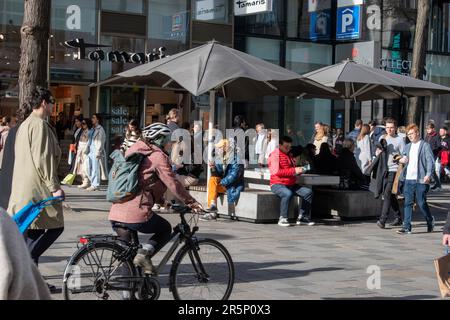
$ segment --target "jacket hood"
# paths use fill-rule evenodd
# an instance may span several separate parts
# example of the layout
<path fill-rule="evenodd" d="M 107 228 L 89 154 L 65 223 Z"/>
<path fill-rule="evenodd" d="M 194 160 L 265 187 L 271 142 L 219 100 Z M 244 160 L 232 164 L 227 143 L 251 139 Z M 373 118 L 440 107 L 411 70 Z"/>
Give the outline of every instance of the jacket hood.
<path fill-rule="evenodd" d="M 127 150 L 126 155 L 127 157 L 135 153 L 139 153 L 145 156 L 147 156 L 156 151 L 163 152 L 161 149 L 154 145 L 150 145 L 145 142 L 141 140 L 139 140 L 134 144 Z"/>

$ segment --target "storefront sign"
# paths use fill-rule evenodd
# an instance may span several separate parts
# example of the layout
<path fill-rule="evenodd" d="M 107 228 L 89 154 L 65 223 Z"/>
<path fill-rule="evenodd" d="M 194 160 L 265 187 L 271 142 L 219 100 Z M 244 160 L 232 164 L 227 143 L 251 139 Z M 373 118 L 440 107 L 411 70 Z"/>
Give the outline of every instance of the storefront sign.
<path fill-rule="evenodd" d="M 343 7 L 337 9 L 337 20 L 336 39 L 341 40 L 359 39 L 360 35 L 360 6 L 352 6 L 350 7 Z"/>
<path fill-rule="evenodd" d="M 152 61 L 164 58 L 166 49 L 165 47 L 161 47 L 157 49 L 153 49 L 151 53 L 137 53 L 121 51 L 110 51 L 106 52 L 100 49 L 94 50 L 96 51 L 86 52 L 86 48 L 90 48 L 109 47 L 104 45 L 98 44 L 93 44 L 85 43 L 83 39 L 78 38 L 73 40 L 67 41 L 64 42 L 64 45 L 69 48 L 77 49 L 77 53 L 74 56 L 74 60 L 81 60 L 85 59 L 93 61 L 100 61 L 121 62 L 141 64 Z"/>
<path fill-rule="evenodd" d="M 408 75 L 410 74 L 411 67 L 412 65 L 412 61 L 408 60 L 394 59 L 386 59 L 386 58 L 380 60 L 380 64 L 382 69 L 395 73 L 399 74 Z"/>
<path fill-rule="evenodd" d="M 331 0 L 308 0 L 308 12 L 315 12 L 324 10 L 332 8 L 331 7 Z"/>
<path fill-rule="evenodd" d="M 111 118 L 110 122 L 111 126 L 110 125 L 111 134 L 114 135 L 123 135 L 126 130 L 127 124 L 128 126 L 129 116 L 129 111 L 127 107 L 123 106 L 115 106 L 111 108 Z"/>
<path fill-rule="evenodd" d="M 203 0 L 199 1 L 196 1 L 196 7 L 195 14 L 196 20 L 202 20 L 206 21 L 211 20 L 221 20 L 225 19 L 226 11 L 226 0 Z"/>
<path fill-rule="evenodd" d="M 235 0 L 234 3 L 234 12 L 235 16 L 254 14 L 267 12 L 271 12 L 272 10 L 272 0 Z"/>
<path fill-rule="evenodd" d="M 367 17 L 367 28 L 372 31 L 375 30 L 381 30 L 381 11 L 380 6 L 376 5 L 371 5 L 366 8 Z"/>
<path fill-rule="evenodd" d="M 81 10 L 79 6 L 77 5 L 70 5 L 69 7 L 68 5 L 66 12 L 68 16 L 66 20 L 66 26 L 68 30 L 81 30 Z"/>
<path fill-rule="evenodd" d="M 310 13 L 310 40 L 329 40 L 331 35 L 331 10 L 327 9 L 319 12 L 314 12 Z"/>

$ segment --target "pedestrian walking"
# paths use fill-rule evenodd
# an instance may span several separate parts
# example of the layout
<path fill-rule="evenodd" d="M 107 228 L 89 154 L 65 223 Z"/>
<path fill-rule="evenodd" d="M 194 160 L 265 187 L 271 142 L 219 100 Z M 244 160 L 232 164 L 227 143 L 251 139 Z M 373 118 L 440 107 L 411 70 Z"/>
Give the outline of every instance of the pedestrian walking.
<path fill-rule="evenodd" d="M 403 194 L 405 198 L 404 209 L 404 220 L 402 229 L 398 230 L 397 233 L 402 234 L 410 234 L 412 230 L 412 225 L 411 223 L 414 203 L 416 202 L 427 223 L 427 232 L 432 232 L 434 229 L 434 218 L 431 214 L 427 201 L 426 195 L 429 189 L 430 183 L 435 161 L 431 146 L 420 138 L 418 125 L 412 124 L 406 128 L 408 138 L 411 142 L 406 145 L 404 149 L 403 156 L 399 162 L 405 165 L 400 180 L 404 183 L 403 190 Z"/>
<path fill-rule="evenodd" d="M 31 201 L 37 202 L 50 197 L 64 197 L 64 192 L 60 186 L 57 170 L 61 157 L 61 152 L 55 131 L 45 119 L 50 116 L 54 102 L 50 91 L 41 87 L 36 87 L 29 99 L 29 104 L 32 108 L 32 112 L 20 126 L 17 133 L 15 143 L 15 158 L 11 194 L 7 212 L 13 216 Z M 64 220 L 62 204 L 60 203 L 45 208 L 27 231 L 26 240 L 32 258 L 37 265 L 40 257 L 57 239 L 62 233 L 64 229 Z"/>
<path fill-rule="evenodd" d="M 82 182 L 78 187 L 79 188 L 86 189 L 90 187 L 90 182 L 89 178 L 91 170 L 91 162 L 89 156 L 90 151 L 89 147 L 94 131 L 92 127 L 92 121 L 88 118 L 84 118 L 81 123 L 82 127 L 82 131 L 81 134 L 76 151 L 77 151 L 73 171 L 74 176 L 81 176 Z"/>
<path fill-rule="evenodd" d="M 362 172 L 365 172 L 371 164 L 372 158 L 372 154 L 370 138 L 369 133 L 370 135 L 370 128 L 368 124 L 362 124 L 361 131 L 359 135 L 356 140 L 355 157 L 358 165 Z"/>
<path fill-rule="evenodd" d="M 135 119 L 133 119 L 129 121 L 123 142 L 120 149 L 124 155 L 128 149 L 129 148 L 138 141 L 142 139 L 142 133 L 139 127 L 139 122 Z"/>
<path fill-rule="evenodd" d="M 360 134 L 363 123 L 361 119 L 359 119 L 355 121 L 354 129 L 349 133 L 348 134 L 346 138 L 353 140 L 355 142 Z"/>
<path fill-rule="evenodd" d="M 168 113 L 166 117 L 166 121 L 168 126 L 172 133 L 177 129 L 179 129 L 179 125 L 181 120 L 180 112 L 178 109 L 174 108 L 172 108 Z"/>
<path fill-rule="evenodd" d="M 441 165 L 439 155 L 441 148 L 441 143 L 439 135 L 436 131 L 434 123 L 430 122 L 426 128 L 427 135 L 426 133 L 425 141 L 430 144 L 434 156 L 435 162 L 435 168 L 433 171 L 432 177 L 431 190 L 438 191 L 442 191 L 442 186 L 440 180 L 440 171 Z"/>
<path fill-rule="evenodd" d="M 264 158 L 268 143 L 267 132 L 263 123 L 259 123 L 261 124 L 257 124 L 255 128 L 256 130 L 257 135 L 254 139 L 253 143 L 255 146 L 255 153 L 259 168 L 260 167 L 261 168 L 265 166 L 265 160 Z"/>
<path fill-rule="evenodd" d="M 296 224 L 298 225 L 305 224 L 309 226 L 315 225 L 311 220 L 311 209 L 312 205 L 313 191 L 309 188 L 301 186 L 296 183 L 297 176 L 304 172 L 304 167 L 295 167 L 295 160 L 289 153 L 292 146 L 292 140 L 289 136 L 280 137 L 279 147 L 270 155 L 268 163 L 270 172 L 270 183 L 271 191 L 281 199 L 280 206 L 280 216 L 278 224 L 280 226 L 289 226 L 291 225 L 288 220 L 288 212 L 289 204 L 293 196 L 299 196 L 302 200 L 299 210 Z"/>
<path fill-rule="evenodd" d="M 10 129 L 14 127 L 15 125 L 13 121 L 13 118 L 9 116 L 3 118 L 2 125 L 0 128 L 0 171 L 2 167 L 2 164 L 4 149 L 8 135 Z"/>
<path fill-rule="evenodd" d="M 398 172 L 399 166 L 398 162 L 394 158 L 400 157 L 403 153 L 405 146 L 405 140 L 396 134 L 397 126 L 397 122 L 391 118 L 387 118 L 385 122 L 385 127 L 387 134 L 380 138 L 380 142 L 385 144 L 385 148 L 377 148 L 376 155 L 387 161 L 384 165 L 381 160 L 379 166 L 386 166 L 386 170 L 381 173 L 377 171 L 377 183 L 382 186 L 382 196 L 383 202 L 382 211 L 377 224 L 379 227 L 384 229 L 390 210 L 392 209 L 394 213 L 395 219 L 391 226 L 402 226 L 402 221 L 401 214 L 396 192 L 393 193 L 394 184 L 399 176 Z M 379 156 L 382 152 L 386 153 L 383 157 Z"/>
<path fill-rule="evenodd" d="M 344 132 L 343 129 L 340 128 L 336 130 L 336 136 L 333 142 L 333 152 L 335 155 L 339 155 L 342 149 L 342 145 L 345 138 Z"/>
<path fill-rule="evenodd" d="M 106 149 L 105 151 L 106 138 L 106 134 L 101 124 L 102 119 L 99 114 L 94 114 L 91 119 L 94 130 L 90 141 L 88 146 L 89 150 L 89 156 L 90 170 L 89 179 L 92 185 L 85 190 L 91 191 L 95 191 L 99 188 L 101 180 L 107 180 Z"/>
<path fill-rule="evenodd" d="M 323 125 L 324 124 L 320 121 L 316 121 L 314 125 L 314 131 L 311 137 L 310 142 L 312 144 L 313 144 L 315 140 L 315 136 L 316 136 L 319 130 Z"/>
<path fill-rule="evenodd" d="M 211 176 L 208 182 L 208 213 L 204 214 L 200 219 L 205 221 L 214 220 L 217 218 L 217 199 L 220 193 L 221 194 L 227 193 L 228 208 L 230 213 L 234 213 L 234 208 L 239 199 L 241 192 L 245 189 L 244 178 L 244 166 L 241 159 L 239 157 L 233 150 L 230 141 L 226 139 L 222 139 L 215 145 L 216 151 L 216 160 L 208 164 L 211 169 Z"/>

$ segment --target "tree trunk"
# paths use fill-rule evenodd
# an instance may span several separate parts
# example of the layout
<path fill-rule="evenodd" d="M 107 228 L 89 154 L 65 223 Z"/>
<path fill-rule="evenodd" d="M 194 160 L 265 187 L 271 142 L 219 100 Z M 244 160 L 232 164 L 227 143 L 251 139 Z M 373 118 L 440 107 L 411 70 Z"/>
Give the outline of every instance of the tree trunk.
<path fill-rule="evenodd" d="M 19 79 L 19 106 L 18 115 L 19 121 L 22 121 L 31 110 L 25 100 L 29 97 L 33 89 L 37 86 L 47 87 L 48 42 L 50 27 L 51 5 L 51 0 L 24 0 L 24 17 L 21 29 L 21 49 Z"/>
<path fill-rule="evenodd" d="M 425 69 L 427 41 L 428 27 L 428 19 L 430 6 L 428 0 L 418 0 L 417 16 L 414 42 L 413 47 L 413 56 L 412 61 L 411 76 L 415 78 L 422 79 L 424 74 Z M 422 105 L 423 103 L 421 98 L 411 98 L 410 101 L 406 119 L 408 124 L 414 123 L 418 125 L 420 124 L 420 120 Z"/>

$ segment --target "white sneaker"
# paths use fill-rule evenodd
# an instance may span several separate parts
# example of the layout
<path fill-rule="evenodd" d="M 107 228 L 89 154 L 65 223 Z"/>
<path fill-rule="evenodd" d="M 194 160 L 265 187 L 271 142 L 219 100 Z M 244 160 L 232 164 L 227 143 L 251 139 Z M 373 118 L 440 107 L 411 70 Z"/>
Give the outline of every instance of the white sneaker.
<path fill-rule="evenodd" d="M 280 226 L 287 227 L 292 225 L 288 222 L 288 219 L 284 218 L 280 218 L 278 224 Z"/>
<path fill-rule="evenodd" d="M 300 218 L 302 219 L 298 219 L 296 223 L 297 225 L 301 225 L 314 226 L 315 224 L 315 223 L 306 218 Z"/>
<path fill-rule="evenodd" d="M 93 186 L 88 187 L 86 190 L 89 191 L 94 191 L 98 190 L 98 188 Z"/>
<path fill-rule="evenodd" d="M 202 216 L 198 219 L 200 220 L 203 221 L 208 221 L 217 220 L 217 214 L 212 212 L 208 213 L 206 213 Z"/>
<path fill-rule="evenodd" d="M 157 210 L 155 211 L 157 211 L 161 209 L 161 205 L 159 204 L 154 204 L 152 208 L 153 211 Z"/>
<path fill-rule="evenodd" d="M 85 189 L 89 187 L 91 185 L 87 184 L 81 184 L 83 185 L 79 185 L 78 188 L 83 189 Z"/>

